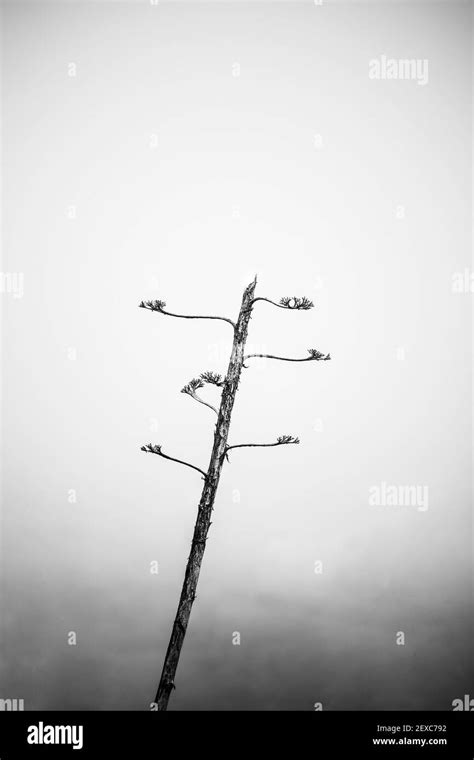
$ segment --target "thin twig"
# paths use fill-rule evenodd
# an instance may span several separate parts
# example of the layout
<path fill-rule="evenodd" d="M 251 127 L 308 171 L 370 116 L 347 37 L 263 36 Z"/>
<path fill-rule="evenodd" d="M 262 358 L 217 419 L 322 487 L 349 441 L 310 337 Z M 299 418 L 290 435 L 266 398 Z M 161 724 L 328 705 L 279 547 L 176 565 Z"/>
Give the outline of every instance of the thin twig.
<path fill-rule="evenodd" d="M 184 386 L 181 392 L 188 395 L 198 402 L 210 408 L 218 415 L 218 410 L 210 404 L 206 402 L 202 399 L 196 394 L 196 390 L 204 387 L 204 380 L 200 378 L 193 378 L 188 384 Z"/>
<path fill-rule="evenodd" d="M 305 362 L 309 361 L 330 360 L 330 354 L 325 355 L 323 354 L 319 355 L 318 351 L 315 355 L 311 354 L 309 357 L 301 358 L 293 358 L 283 357 L 265 354 L 251 354 L 244 356 L 244 361 L 248 359 L 253 357 L 262 358 L 268 358 L 278 360 L 296 362 Z"/>
<path fill-rule="evenodd" d="M 216 408 L 199 397 L 196 393 L 192 392 L 186 392 L 187 394 L 188 395 L 198 402 L 210 408 L 218 415 L 218 412 Z"/>
<path fill-rule="evenodd" d="M 235 330 L 236 324 L 230 319 L 217 316 L 186 315 L 172 313 L 166 310 L 159 304 L 165 303 L 158 301 L 148 301 L 146 302 L 142 301 L 139 305 L 140 308 L 144 308 L 152 311 L 156 311 L 163 314 L 174 317 L 188 319 L 210 319 L 224 321 L 230 323 Z"/>
<path fill-rule="evenodd" d="M 250 358 L 256 357 L 259 358 L 267 358 L 285 361 L 300 362 L 312 361 L 313 359 L 309 357 L 298 359 L 282 357 L 264 354 L 252 354 L 244 356 L 244 361 Z"/>
<path fill-rule="evenodd" d="M 189 463 L 179 459 L 171 457 L 165 454 L 161 450 L 161 446 L 149 444 L 141 447 L 141 450 L 148 453 L 153 453 L 158 455 L 166 459 L 182 464 L 199 472 L 206 478 L 206 473 L 199 468 Z"/>
<path fill-rule="evenodd" d="M 252 306 L 258 301 L 265 301 L 279 308 L 285 309 L 289 308 L 275 302 L 270 299 L 263 297 L 256 297 L 252 302 Z"/>
<path fill-rule="evenodd" d="M 181 315 L 172 313 L 165 311 L 160 312 L 170 316 L 181 318 L 190 319 L 210 319 L 224 321 L 230 323 L 235 330 L 235 323 L 230 319 L 217 316 L 212 316 L 190 315 Z"/>
<path fill-rule="evenodd" d="M 300 444 L 299 438 L 294 438 L 290 436 L 283 436 L 281 440 L 280 439 L 276 442 L 272 443 L 260 444 L 253 443 L 249 444 L 244 444 L 234 445 L 226 447 L 226 453 L 232 449 L 246 447 L 272 447 L 284 445 L 296 444 Z"/>
<path fill-rule="evenodd" d="M 281 299 L 279 303 L 264 297 L 258 297 L 254 299 L 251 304 L 251 308 L 258 301 L 265 301 L 279 308 L 290 310 L 308 310 L 314 307 L 313 302 L 303 296 L 304 297 L 285 297 Z"/>

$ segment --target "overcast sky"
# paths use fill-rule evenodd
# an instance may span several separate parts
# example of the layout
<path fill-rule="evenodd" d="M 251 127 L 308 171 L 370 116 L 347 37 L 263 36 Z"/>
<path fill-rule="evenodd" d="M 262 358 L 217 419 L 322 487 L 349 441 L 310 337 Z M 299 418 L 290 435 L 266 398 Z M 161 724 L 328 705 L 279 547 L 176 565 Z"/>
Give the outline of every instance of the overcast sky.
<path fill-rule="evenodd" d="M 287 312 L 259 302 L 249 329 L 250 350 L 302 358 L 309 347 L 332 353 L 332 362 L 299 364 L 253 359 L 244 371 L 232 419 L 229 443 L 270 442 L 283 433 L 300 436 L 301 446 L 235 450 L 224 468 L 194 607 L 170 709 L 312 709 L 317 701 L 326 709 L 447 709 L 472 686 L 471 663 L 472 292 L 453 293 L 453 275 L 471 270 L 471 21 L 469 4 L 254 3 L 106 3 L 11 3 L 3 7 L 3 272 L 23 274 L 23 293 L 4 291 L 3 418 L 3 677 L 0 697 L 25 698 L 25 709 L 147 709 L 155 694 L 182 582 L 202 483 L 197 473 L 140 451 L 142 443 L 161 443 L 165 452 L 206 469 L 212 444 L 214 414 L 178 391 L 204 369 L 225 373 L 233 332 L 225 322 L 178 320 L 136 308 L 142 299 L 160 298 L 173 312 L 237 317 L 243 287 L 258 274 L 257 296 L 306 295 L 317 307 L 309 312 Z M 427 60 L 426 79 L 369 79 L 370 60 Z M 415 486 L 428 497 L 414 504 L 382 504 L 386 487 Z M 218 390 L 207 387 L 202 396 L 218 404 Z M 369 503 L 373 488 L 379 489 L 381 504 Z"/>

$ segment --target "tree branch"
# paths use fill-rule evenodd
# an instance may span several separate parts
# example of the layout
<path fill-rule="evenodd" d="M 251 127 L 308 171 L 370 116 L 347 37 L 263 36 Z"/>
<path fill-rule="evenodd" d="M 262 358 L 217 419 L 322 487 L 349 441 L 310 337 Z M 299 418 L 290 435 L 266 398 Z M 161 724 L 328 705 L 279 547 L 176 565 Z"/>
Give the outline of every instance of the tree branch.
<path fill-rule="evenodd" d="M 230 319 L 217 316 L 186 315 L 172 313 L 165 310 L 166 304 L 164 301 L 156 300 L 154 301 L 141 301 L 138 307 L 147 309 L 151 311 L 156 311 L 169 316 L 187 319 L 210 319 L 224 321 L 230 323 L 235 330 L 236 324 Z"/>
<path fill-rule="evenodd" d="M 226 458 L 228 452 L 232 449 L 246 447 L 273 447 L 282 445 L 295 444 L 299 444 L 300 442 L 299 438 L 288 435 L 283 435 L 278 438 L 276 442 L 272 443 L 260 444 L 250 443 L 252 444 L 241 444 L 237 445 L 227 446 L 225 452 Z"/>
<path fill-rule="evenodd" d="M 277 303 L 270 299 L 263 297 L 258 297 L 252 300 L 251 307 L 258 301 L 265 301 L 279 308 L 294 310 L 308 310 L 314 307 L 313 302 L 303 296 L 304 297 L 284 297 L 280 299 L 280 303 Z"/>
<path fill-rule="evenodd" d="M 184 386 L 181 392 L 188 395 L 198 402 L 210 408 L 218 415 L 218 412 L 216 408 L 210 404 L 206 402 L 197 395 L 195 391 L 200 388 L 204 388 L 204 382 L 200 378 L 191 380 L 188 384 Z"/>
<path fill-rule="evenodd" d="M 204 479 L 206 478 L 206 473 L 199 468 L 191 464 L 179 459 L 171 457 L 163 453 L 161 449 L 161 445 L 153 445 L 151 443 L 141 447 L 141 451 L 152 453 L 156 454 L 166 459 L 182 464 L 199 472 L 203 475 Z"/>
<path fill-rule="evenodd" d="M 267 358 L 285 361 L 297 362 L 318 361 L 322 360 L 325 361 L 332 359 L 329 353 L 325 355 L 315 349 L 308 349 L 310 356 L 303 358 L 290 358 L 271 355 L 263 354 L 251 354 L 244 356 L 244 361 L 250 358 L 254 357 L 263 358 Z"/>

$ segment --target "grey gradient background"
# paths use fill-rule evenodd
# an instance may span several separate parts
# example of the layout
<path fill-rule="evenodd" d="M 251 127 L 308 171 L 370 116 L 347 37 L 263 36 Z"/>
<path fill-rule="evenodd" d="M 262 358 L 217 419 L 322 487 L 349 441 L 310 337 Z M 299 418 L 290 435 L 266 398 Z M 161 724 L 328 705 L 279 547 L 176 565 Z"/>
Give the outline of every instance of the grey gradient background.
<path fill-rule="evenodd" d="M 171 709 L 312 709 L 316 701 L 326 709 L 451 709 L 452 700 L 472 691 L 472 294 L 452 294 L 452 274 L 471 266 L 471 10 L 469 3 L 202 3 L 19 3 L 3 4 L 3 271 L 24 272 L 24 298 L 3 293 L 3 364 L 2 661 L 0 697 L 25 698 L 25 709 L 146 709 L 154 696 L 180 589 L 202 483 L 196 473 L 138 450 L 146 442 L 162 443 L 165 451 L 206 468 L 212 440 L 213 414 L 178 391 L 205 368 L 225 372 L 232 332 L 226 323 L 176 320 L 136 308 L 142 298 L 162 298 L 172 311 L 236 316 L 244 287 L 257 272 L 259 296 L 305 295 L 317 303 L 311 312 L 289 313 L 258 303 L 251 323 L 250 348 L 299 357 L 310 347 L 332 352 L 333 362 L 299 364 L 255 360 L 245 371 L 234 410 L 230 442 L 268 441 L 285 432 L 301 437 L 300 447 L 236 451 L 223 472 L 196 600 L 178 672 Z M 368 80 L 368 61 L 381 55 L 429 59 L 429 82 Z M 429 509 L 369 506 L 369 487 L 382 483 L 429 485 Z M 396 631 L 405 631 L 406 646 L 395 645 Z M 77 646 L 67 646 L 68 631 L 77 632 Z M 233 631 L 241 633 L 241 646 L 232 646 Z M 67 76 L 70 62 L 77 64 L 77 77 Z M 149 574 L 152 560 L 159 562 L 159 575 Z M 77 503 L 68 502 L 69 489 L 77 490 Z"/>

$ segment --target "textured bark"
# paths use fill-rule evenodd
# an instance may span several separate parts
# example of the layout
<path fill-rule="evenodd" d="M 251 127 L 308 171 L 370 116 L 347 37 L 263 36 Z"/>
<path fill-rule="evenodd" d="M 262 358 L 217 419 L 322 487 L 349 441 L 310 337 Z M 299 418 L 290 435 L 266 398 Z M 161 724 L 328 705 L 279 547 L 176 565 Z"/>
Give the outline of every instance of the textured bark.
<path fill-rule="evenodd" d="M 194 600 L 211 519 L 216 493 L 225 456 L 232 411 L 243 365 L 244 353 L 256 284 L 256 278 L 244 291 L 239 317 L 234 329 L 234 339 L 227 374 L 224 381 L 220 407 L 216 425 L 212 452 L 199 505 L 190 552 L 186 568 L 183 585 L 155 701 L 158 710 L 165 711 L 174 685 L 175 675 Z"/>

